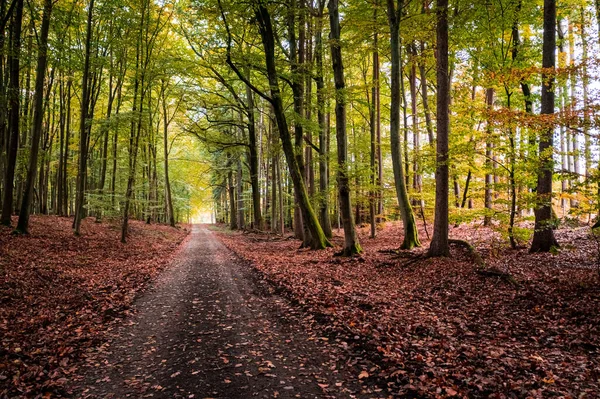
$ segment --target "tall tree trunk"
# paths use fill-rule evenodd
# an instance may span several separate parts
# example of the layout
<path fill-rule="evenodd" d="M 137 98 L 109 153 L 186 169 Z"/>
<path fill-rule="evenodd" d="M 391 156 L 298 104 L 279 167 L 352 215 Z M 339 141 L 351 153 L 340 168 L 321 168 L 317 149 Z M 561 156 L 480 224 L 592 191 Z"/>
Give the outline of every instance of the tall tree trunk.
<path fill-rule="evenodd" d="M 346 122 L 346 106 L 344 72 L 340 41 L 340 28 L 339 19 L 338 0 L 329 0 L 328 8 L 330 17 L 332 66 L 334 75 L 336 94 L 336 128 L 338 168 L 338 186 L 340 201 L 340 206 L 344 231 L 344 247 L 341 253 L 345 256 L 351 256 L 361 252 L 361 248 L 356 234 L 354 222 L 352 215 L 352 209 L 347 164 L 347 145 Z"/>
<path fill-rule="evenodd" d="M 588 186 L 590 173 L 592 170 L 592 163 L 591 142 L 589 132 L 590 125 L 589 92 L 589 81 L 587 63 L 583 61 L 582 70 L 582 74 L 583 108 L 584 112 L 582 129 L 584 137 L 584 162 L 586 186 Z M 588 43 L 585 29 L 586 25 L 585 14 L 586 10 L 582 7 L 580 10 L 580 33 L 582 48 L 582 58 L 584 61 L 588 60 Z"/>
<path fill-rule="evenodd" d="M 75 211 L 74 230 L 75 235 L 79 235 L 82 217 L 83 217 L 87 171 L 88 141 L 88 131 L 89 86 L 90 59 L 93 17 L 94 0 L 90 0 L 88 7 L 87 27 L 86 34 L 84 66 L 82 82 L 81 109 L 80 124 L 79 167 L 77 179 L 76 210 Z"/>
<path fill-rule="evenodd" d="M 553 226 L 552 197 L 553 159 L 553 139 L 554 127 L 548 127 L 540 137 L 539 146 L 539 167 L 537 185 L 537 202 L 535 210 L 535 229 L 532 243 L 529 252 L 547 252 L 558 245 L 554 235 Z M 556 27 L 556 7 L 555 0 L 544 0 L 544 23 L 542 68 L 555 69 Z M 554 75 L 542 74 L 542 90 L 541 115 L 553 115 L 555 95 L 554 90 Z"/>
<path fill-rule="evenodd" d="M 378 220 L 377 206 L 380 201 L 380 197 L 381 191 L 380 187 L 381 182 L 378 178 L 378 170 L 379 164 L 378 154 L 380 147 L 378 141 L 378 135 L 380 135 L 379 106 L 379 63 L 378 40 L 377 22 L 378 0 L 376 0 L 373 15 L 375 30 L 373 39 L 372 68 L 372 83 L 371 92 L 370 117 L 370 154 L 371 184 L 372 188 L 369 197 L 371 230 L 370 238 L 376 238 L 376 227 Z"/>
<path fill-rule="evenodd" d="M 423 102 L 423 106 L 427 132 L 428 134 L 429 143 L 433 148 L 434 142 L 434 135 L 429 104 L 429 102 L 427 76 L 424 59 L 425 48 L 425 44 L 421 40 L 420 45 L 421 58 L 419 61 L 419 68 L 421 84 L 421 93 Z"/>
<path fill-rule="evenodd" d="M 235 189 L 231 160 L 228 163 L 229 170 L 228 173 L 228 188 L 230 207 L 230 230 L 238 230 L 237 202 L 235 196 Z"/>
<path fill-rule="evenodd" d="M 278 146 L 274 130 L 272 119 L 269 116 L 269 128 L 268 132 L 270 144 L 270 150 L 271 160 L 270 164 L 271 170 L 271 208 L 270 223 L 271 231 L 277 234 L 279 226 L 277 218 L 278 216 L 278 186 L 279 184 L 277 176 L 278 160 L 279 155 Z M 279 232 L 283 235 L 283 230 Z"/>
<path fill-rule="evenodd" d="M 261 199 L 259 181 L 259 159 L 256 132 L 255 111 L 254 96 L 250 87 L 246 85 L 246 101 L 248 122 L 247 124 L 248 128 L 249 160 L 250 178 L 252 193 L 253 216 L 254 224 L 254 228 L 259 230 L 263 229 L 263 220 L 260 203 Z"/>
<path fill-rule="evenodd" d="M 44 101 L 44 87 L 47 65 L 47 58 L 48 38 L 51 14 L 53 5 L 53 0 L 44 0 L 44 5 L 42 17 L 42 24 L 39 39 L 38 58 L 37 63 L 35 87 L 34 116 L 32 130 L 32 141 L 27 176 L 25 184 L 19 218 L 16 230 L 23 234 L 27 234 L 28 230 L 32 196 L 36 177 L 38 156 L 44 111 L 43 103 Z"/>
<path fill-rule="evenodd" d="M 403 168 L 402 153 L 400 138 L 400 102 L 401 98 L 400 83 L 401 78 L 400 63 L 400 47 L 399 36 L 400 20 L 404 5 L 402 0 L 398 0 L 396 6 L 393 0 L 387 0 L 388 15 L 391 37 L 390 41 L 391 51 L 391 62 L 392 66 L 391 75 L 391 97 L 390 126 L 391 148 L 394 177 L 398 202 L 404 227 L 404 239 L 401 247 L 404 249 L 411 249 L 420 245 L 417 228 L 412 208 L 409 200 Z"/>
<path fill-rule="evenodd" d="M 575 72 L 575 40 L 574 33 L 573 18 L 569 18 L 568 25 L 569 60 L 569 66 L 574 69 L 570 73 L 569 79 L 570 85 L 570 94 L 569 107 L 570 111 L 574 111 L 576 107 L 576 103 L 577 93 L 576 89 L 577 83 L 577 76 Z M 580 167 L 580 149 L 578 132 L 572 131 L 571 152 L 572 165 L 576 183 L 572 189 L 577 189 L 582 181 Z M 579 201 L 577 198 L 577 191 L 575 191 L 570 201 L 570 205 L 573 209 L 579 207 Z"/>
<path fill-rule="evenodd" d="M 437 33 L 437 120 L 436 163 L 436 186 L 435 209 L 434 231 L 428 254 L 430 256 L 449 256 L 448 219 L 449 168 L 448 163 L 449 133 L 449 103 L 450 87 L 448 61 L 448 0 L 437 0 L 437 25 L 436 29 Z"/>
<path fill-rule="evenodd" d="M 167 221 L 171 227 L 175 227 L 175 220 L 173 208 L 172 196 L 169 172 L 169 147 L 168 138 L 169 120 L 166 95 L 164 86 L 166 85 L 163 79 L 162 98 L 163 122 L 163 149 L 164 161 L 165 187 L 165 198 L 167 214 Z"/>
<path fill-rule="evenodd" d="M 484 226 L 488 226 L 491 224 L 493 211 L 493 198 L 492 194 L 494 185 L 492 172 L 493 166 L 492 164 L 493 160 L 493 140 L 492 136 L 493 130 L 491 118 L 488 117 L 486 130 L 487 132 L 486 137 L 485 168 L 486 172 L 485 176 L 484 199 L 485 216 L 484 217 Z M 494 97 L 494 88 L 487 88 L 485 101 L 487 110 L 489 112 L 493 109 Z"/>
<path fill-rule="evenodd" d="M 65 211 L 65 215 L 71 214 L 69 204 L 70 200 L 69 191 L 68 168 L 70 151 L 69 148 L 71 140 L 71 112 L 72 90 L 72 81 L 70 78 L 67 83 L 66 113 L 65 134 L 65 147 L 62 178 L 63 176 L 63 198 L 64 202 L 63 207 Z"/>
<path fill-rule="evenodd" d="M 319 219 L 326 237 L 331 239 L 332 235 L 328 196 L 329 178 L 328 162 L 329 156 L 328 139 L 327 141 L 328 129 L 325 112 L 325 88 L 323 66 L 323 42 L 322 38 L 323 24 L 323 10 L 324 0 L 319 0 L 317 23 L 315 38 L 316 86 L 317 90 L 317 115 L 319 130 Z"/>
<path fill-rule="evenodd" d="M 10 134 L 7 149 L 7 164 L 5 175 L 2 210 L 0 218 L 0 224 L 10 226 L 13 206 L 14 179 L 20 135 L 20 91 L 19 78 L 20 62 L 21 40 L 21 33 L 23 14 L 23 0 L 17 0 L 10 29 L 11 50 L 8 57 L 9 75 L 8 92 L 9 106 L 9 130 Z"/>
<path fill-rule="evenodd" d="M 107 169 L 108 165 L 108 152 L 110 129 L 108 126 L 103 126 L 102 130 L 103 140 L 101 162 L 100 180 L 98 189 L 98 193 L 101 199 L 104 200 L 104 190 L 106 182 Z M 112 114 L 112 110 L 115 97 L 115 91 L 113 91 L 113 75 L 111 70 L 109 79 L 108 96 L 108 100 L 106 116 L 106 123 L 109 123 Z M 97 215 L 97 221 L 99 222 L 102 217 L 102 209 L 99 209 Z"/>
<path fill-rule="evenodd" d="M 303 221 L 310 232 L 310 247 L 313 249 L 322 249 L 331 245 L 325 236 L 310 202 L 300 167 L 297 161 L 293 143 L 290 134 L 279 87 L 279 77 L 276 69 L 275 56 L 275 43 L 271 17 L 268 10 L 264 5 L 260 4 L 256 8 L 255 12 L 264 48 L 267 71 L 271 94 L 270 101 L 273 106 L 274 111 L 282 144 L 284 155 L 285 155 L 296 195 L 302 215 Z"/>
<path fill-rule="evenodd" d="M 417 105 L 417 67 L 415 58 L 417 57 L 416 45 L 413 43 L 408 47 L 409 53 L 412 58 L 410 68 L 409 81 L 411 100 L 412 128 L 413 138 L 413 174 L 412 185 L 414 192 L 421 194 L 422 181 L 422 177 L 420 173 L 420 135 Z M 424 205 L 422 199 L 412 201 L 414 205 L 422 207 Z"/>
<path fill-rule="evenodd" d="M 245 219 L 245 207 L 243 195 L 243 175 L 241 159 L 238 158 L 236 162 L 236 187 L 237 209 L 237 222 L 238 228 L 242 230 L 246 228 Z"/>

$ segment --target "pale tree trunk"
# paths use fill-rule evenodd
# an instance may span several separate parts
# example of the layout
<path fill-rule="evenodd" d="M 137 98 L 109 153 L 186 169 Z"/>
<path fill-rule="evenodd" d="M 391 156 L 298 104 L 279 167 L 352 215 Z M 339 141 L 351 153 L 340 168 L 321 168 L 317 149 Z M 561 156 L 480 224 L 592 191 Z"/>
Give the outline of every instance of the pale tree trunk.
<path fill-rule="evenodd" d="M 572 131 L 571 152 L 573 171 L 575 177 L 576 187 L 582 182 L 580 167 L 580 152 L 579 137 L 577 131 Z M 575 42 L 573 22 L 572 18 L 569 18 L 568 25 L 569 60 L 569 66 L 575 69 Z M 570 77 L 570 98 L 569 107 L 572 112 L 576 109 L 577 95 L 576 87 L 577 83 L 577 76 L 575 72 L 571 70 Z M 577 198 L 577 190 L 571 194 L 575 197 L 570 200 L 570 205 L 573 209 L 579 207 L 579 202 Z"/>
<path fill-rule="evenodd" d="M 233 172 L 231 169 L 231 161 L 227 163 L 229 168 L 228 177 L 228 188 L 230 208 L 230 230 L 237 230 L 238 228 L 237 202 L 235 196 L 235 187 L 234 183 Z"/>
<path fill-rule="evenodd" d="M 492 220 L 493 206 L 493 198 L 492 194 L 494 185 L 492 171 L 493 167 L 492 163 L 493 161 L 493 130 L 491 118 L 488 118 L 487 122 L 486 133 L 485 168 L 486 172 L 485 176 L 484 199 L 484 206 L 486 213 L 484 217 L 484 226 L 489 226 Z M 493 108 L 494 100 L 494 88 L 486 88 L 486 107 L 489 113 Z"/>
<path fill-rule="evenodd" d="M 380 136 L 379 111 L 379 63 L 378 40 L 378 32 L 376 27 L 373 38 L 372 69 L 372 82 L 371 93 L 370 116 L 370 155 L 371 183 L 372 189 L 369 196 L 371 232 L 370 238 L 376 238 L 377 213 L 377 206 L 380 201 L 380 181 L 378 181 L 378 151 L 380 151 L 378 140 Z M 378 0 L 376 1 L 373 13 L 374 26 L 377 26 L 377 20 Z"/>
<path fill-rule="evenodd" d="M 425 65 L 423 59 L 425 55 L 425 47 L 424 42 L 420 42 L 420 46 L 421 58 L 419 61 L 419 68 L 421 84 L 421 92 L 425 119 L 427 132 L 429 141 L 429 144 L 433 147 L 435 143 L 434 140 L 434 135 L 429 104 L 429 102 L 427 76 Z"/>
<path fill-rule="evenodd" d="M 241 159 L 238 158 L 236 162 L 236 186 L 237 208 L 237 222 L 238 228 L 242 230 L 246 228 L 245 223 L 245 209 L 243 194 L 243 175 Z"/>
<path fill-rule="evenodd" d="M 589 134 L 590 121 L 589 98 L 589 81 L 587 64 L 585 61 L 582 66 L 582 76 L 583 106 L 584 112 L 582 129 L 584 137 L 584 164 L 586 187 L 588 185 L 592 163 L 591 142 Z M 581 8 L 580 13 L 580 28 L 581 30 L 580 35 L 582 46 L 582 58 L 584 61 L 588 60 L 588 43 L 585 29 L 586 25 L 585 12 L 585 8 Z"/>

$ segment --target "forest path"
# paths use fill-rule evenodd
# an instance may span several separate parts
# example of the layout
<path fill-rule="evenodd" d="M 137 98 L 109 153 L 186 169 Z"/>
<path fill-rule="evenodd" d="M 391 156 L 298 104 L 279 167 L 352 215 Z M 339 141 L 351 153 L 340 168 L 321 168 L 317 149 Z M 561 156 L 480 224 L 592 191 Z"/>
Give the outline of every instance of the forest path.
<path fill-rule="evenodd" d="M 266 398 L 332 398 L 377 397 L 372 394 L 361 393 L 358 372 L 348 359 L 344 343 L 328 341 L 311 330 L 301 311 L 290 305 L 286 299 L 270 293 L 266 282 L 257 278 L 250 266 L 241 261 L 204 226 L 194 226 L 192 233 L 172 264 L 134 305 L 136 313 L 125 321 L 113 340 L 91 361 L 83 382 L 75 389 L 76 397 L 91 398 Z"/>

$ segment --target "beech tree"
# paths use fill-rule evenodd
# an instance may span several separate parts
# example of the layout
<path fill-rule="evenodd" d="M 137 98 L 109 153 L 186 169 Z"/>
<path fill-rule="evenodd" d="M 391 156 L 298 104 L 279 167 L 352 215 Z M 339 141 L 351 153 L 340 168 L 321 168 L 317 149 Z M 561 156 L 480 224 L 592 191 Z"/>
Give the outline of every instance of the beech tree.
<path fill-rule="evenodd" d="M 542 132 L 539 142 L 539 167 L 536 192 L 537 200 L 535 211 L 535 225 L 533 239 L 530 249 L 531 252 L 547 252 L 558 245 L 553 232 L 552 190 L 553 172 L 554 167 L 553 156 L 553 145 L 554 127 L 550 126 Z M 556 4 L 554 0 L 544 0 L 544 8 L 543 59 L 542 66 L 544 70 L 542 77 L 542 88 L 541 111 L 543 115 L 554 115 L 555 91 L 553 71 L 556 65 Z"/>
<path fill-rule="evenodd" d="M 391 88 L 390 129 L 391 151 L 393 165 L 394 179 L 398 202 L 404 226 L 404 238 L 401 248 L 406 249 L 411 249 L 420 245 L 416 223 L 408 195 L 406 184 L 400 139 L 400 103 L 401 99 L 400 84 L 402 78 L 400 68 L 400 28 L 401 20 L 404 10 L 404 4 L 402 0 L 397 0 L 396 4 L 393 0 L 387 0 L 387 6 L 391 40 L 390 38 L 391 56 Z"/>
<path fill-rule="evenodd" d="M 437 38 L 437 124 L 435 188 L 435 217 L 433 237 L 428 252 L 430 256 L 449 256 L 448 220 L 449 168 L 448 164 L 449 136 L 449 111 L 450 79 L 448 63 L 448 0 L 437 0 L 436 9 L 437 22 L 436 26 Z"/>
<path fill-rule="evenodd" d="M 19 215 L 18 231 L 27 232 L 32 224 L 31 214 L 53 214 L 71 218 L 76 235 L 87 216 L 100 222 L 118 219 L 126 242 L 130 220 L 171 224 L 210 216 L 239 230 L 268 231 L 283 236 L 292 233 L 308 248 L 325 249 L 344 231 L 346 254 L 356 253 L 368 235 L 374 239 L 387 222 L 402 222 L 402 248 L 415 248 L 434 231 L 430 255 L 448 255 L 448 225 L 479 223 L 502 237 L 514 250 L 530 244 L 532 251 L 546 251 L 557 245 L 553 231 L 564 220 L 592 223 L 599 205 L 595 133 L 599 123 L 594 111 L 598 105 L 594 59 L 598 45 L 596 4 L 587 0 L 575 0 L 552 20 L 542 14 L 552 8 L 529 2 L 476 1 L 468 6 L 461 3 L 418 3 L 399 0 L 347 1 L 301 0 L 285 3 L 271 1 L 193 0 L 127 3 L 122 0 L 78 2 L 8 1 L 0 1 L 0 192 L 3 224 L 10 224 L 14 215 Z M 528 223 L 533 211 L 537 220 L 535 230 Z"/>
<path fill-rule="evenodd" d="M 340 28 L 338 2 L 337 0 L 330 0 L 328 6 L 330 19 L 331 33 L 331 46 L 332 66 L 334 73 L 336 93 L 336 105 L 335 109 L 336 117 L 336 132 L 338 159 L 338 186 L 340 201 L 340 208 L 344 232 L 345 241 L 342 253 L 350 256 L 361 252 L 361 248 L 357 239 L 352 211 L 352 204 L 350 196 L 350 192 L 349 181 L 347 173 L 347 146 L 346 123 L 346 108 L 344 71 L 340 39 Z"/>

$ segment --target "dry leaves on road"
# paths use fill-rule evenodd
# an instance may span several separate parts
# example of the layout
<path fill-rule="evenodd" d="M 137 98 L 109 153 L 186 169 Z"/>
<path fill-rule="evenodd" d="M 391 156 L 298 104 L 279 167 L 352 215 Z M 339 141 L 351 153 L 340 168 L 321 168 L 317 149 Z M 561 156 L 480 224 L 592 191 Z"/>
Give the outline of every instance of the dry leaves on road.
<path fill-rule="evenodd" d="M 137 294 L 167 263 L 187 233 L 186 229 L 176 229 L 134 221 L 130 222 L 130 236 L 127 244 L 120 244 L 118 223 L 95 223 L 93 218 L 84 219 L 81 237 L 74 237 L 71 229 L 72 219 L 46 216 L 32 216 L 31 234 L 27 236 L 12 235 L 9 228 L 0 228 L 0 397 L 32 397 L 38 395 L 60 395 L 64 384 L 77 369 L 77 363 L 84 350 L 100 343 L 115 319 L 123 316 Z"/>

